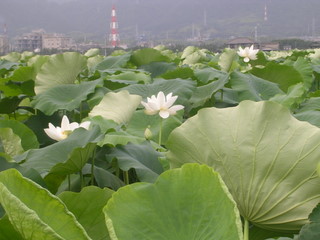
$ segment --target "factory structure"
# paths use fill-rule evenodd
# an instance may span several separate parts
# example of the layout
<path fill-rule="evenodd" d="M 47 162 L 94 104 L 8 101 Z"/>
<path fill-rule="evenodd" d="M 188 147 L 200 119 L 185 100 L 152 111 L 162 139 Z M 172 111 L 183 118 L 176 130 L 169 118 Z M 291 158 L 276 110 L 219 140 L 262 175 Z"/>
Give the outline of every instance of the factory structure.
<path fill-rule="evenodd" d="M 87 41 L 86 38 L 75 40 L 71 37 L 61 33 L 48 33 L 42 29 L 35 29 L 28 33 L 24 33 L 20 35 L 10 39 L 7 33 L 7 25 L 0 26 L 0 56 L 12 51 L 22 52 L 25 51 L 44 52 L 57 51 L 78 51 L 83 52 L 91 48 L 97 48 L 104 49 L 106 55 L 107 49 L 120 48 L 126 49 L 127 47 L 122 40 L 120 42 L 119 26 L 116 6 L 113 4 L 106 15 L 110 15 L 108 20 L 107 17 L 105 23 L 106 27 L 102 37 L 100 43 L 96 43 L 92 41 Z M 266 0 L 261 13 L 261 21 L 254 26 L 252 26 L 252 32 L 247 36 L 233 36 L 225 41 L 225 46 L 231 48 L 235 48 L 254 45 L 255 47 L 266 51 L 279 50 L 279 44 L 274 44 L 274 43 L 265 45 L 260 42 L 263 30 L 263 26 L 268 24 L 270 21 L 269 11 L 267 2 Z M 208 40 L 212 40 L 209 26 L 207 19 L 207 10 L 205 8 L 203 14 L 203 24 L 197 24 L 193 23 L 189 26 L 190 35 L 182 41 L 192 44 L 202 43 Z M 132 43 L 134 46 L 147 47 L 152 47 L 152 36 L 145 34 L 139 34 L 138 29 L 138 25 L 136 25 L 136 41 Z M 312 30 L 312 34 L 310 34 L 303 40 L 315 42 L 320 46 L 320 38 L 315 38 L 315 21 L 313 18 L 312 26 L 310 27 Z M 168 43 L 170 41 L 168 37 L 169 33 L 168 31 L 164 42 Z"/>

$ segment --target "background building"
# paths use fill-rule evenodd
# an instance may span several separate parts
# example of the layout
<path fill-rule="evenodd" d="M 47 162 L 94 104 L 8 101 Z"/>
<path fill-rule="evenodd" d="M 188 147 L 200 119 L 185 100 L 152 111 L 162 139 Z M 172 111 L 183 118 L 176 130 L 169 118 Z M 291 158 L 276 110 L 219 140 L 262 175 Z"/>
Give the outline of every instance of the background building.
<path fill-rule="evenodd" d="M 72 39 L 69 37 L 67 37 L 62 34 L 59 34 L 56 33 L 52 34 L 43 34 L 42 37 L 42 49 L 49 49 L 66 50 L 72 48 Z"/>
<path fill-rule="evenodd" d="M 2 55 L 7 54 L 10 50 L 10 48 L 8 36 L 4 35 L 0 35 L 0 55 Z"/>
<path fill-rule="evenodd" d="M 16 38 L 15 41 L 15 47 L 14 47 L 16 51 L 33 51 L 37 49 L 42 49 L 42 36 L 44 32 L 44 30 L 35 30 L 30 33 L 23 34 L 22 36 Z"/>

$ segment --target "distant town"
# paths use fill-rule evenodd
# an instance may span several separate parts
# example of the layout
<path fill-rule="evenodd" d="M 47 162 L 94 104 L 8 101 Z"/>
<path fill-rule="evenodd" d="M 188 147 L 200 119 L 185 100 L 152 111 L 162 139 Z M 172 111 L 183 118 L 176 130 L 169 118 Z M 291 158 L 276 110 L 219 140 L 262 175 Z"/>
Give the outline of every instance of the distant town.
<path fill-rule="evenodd" d="M 142 47 L 153 47 L 160 44 L 177 49 L 177 45 L 183 46 L 192 45 L 197 45 L 208 49 L 212 51 L 218 51 L 224 48 L 231 48 L 236 49 L 240 47 L 245 47 L 253 45 L 256 48 L 265 51 L 272 51 L 297 49 L 320 48 L 320 37 L 313 36 L 298 37 L 294 37 L 283 39 L 279 39 L 259 38 L 256 27 L 253 36 L 249 37 L 232 37 L 228 39 L 211 39 L 204 34 L 202 36 L 199 31 L 197 35 L 192 28 L 192 36 L 184 41 L 168 40 L 156 41 L 143 35 L 136 36 L 136 39 L 130 42 L 126 41 L 120 41 L 116 11 L 113 5 L 111 12 L 111 16 L 109 34 L 105 38 L 98 42 L 85 39 L 82 41 L 76 40 L 71 37 L 61 33 L 48 33 L 43 29 L 36 29 L 18 36 L 10 38 L 7 33 L 7 27 L 5 23 L 2 27 L 2 32 L 0 27 L 0 51 L 0 56 L 12 52 L 16 52 L 31 51 L 40 54 L 49 54 L 67 51 L 73 51 L 84 52 L 95 47 L 101 50 L 105 55 L 109 52 L 115 49 L 122 49 Z M 267 21 L 267 9 L 265 5 L 264 16 L 264 21 Z"/>

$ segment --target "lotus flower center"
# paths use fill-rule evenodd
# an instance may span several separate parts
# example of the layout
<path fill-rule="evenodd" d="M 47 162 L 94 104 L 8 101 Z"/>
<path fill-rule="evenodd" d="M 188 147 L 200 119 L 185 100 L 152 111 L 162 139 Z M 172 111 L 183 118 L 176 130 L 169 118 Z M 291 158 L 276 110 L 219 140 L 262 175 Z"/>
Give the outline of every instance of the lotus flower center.
<path fill-rule="evenodd" d="M 68 137 L 72 132 L 72 130 L 66 130 L 62 132 L 62 134 L 64 138 L 64 139 Z"/>

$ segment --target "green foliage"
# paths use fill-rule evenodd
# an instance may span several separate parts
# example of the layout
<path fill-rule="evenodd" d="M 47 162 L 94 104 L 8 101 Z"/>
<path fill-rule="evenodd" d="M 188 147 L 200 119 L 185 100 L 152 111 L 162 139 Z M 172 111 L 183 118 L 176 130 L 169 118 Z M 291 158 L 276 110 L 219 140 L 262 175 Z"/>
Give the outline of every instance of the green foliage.
<path fill-rule="evenodd" d="M 72 85 L 68 84 L 62 84 L 51 88 L 44 93 L 37 95 L 32 103 L 34 108 L 38 109 L 47 115 L 51 115 L 57 111 L 64 109 L 68 111 L 71 111 L 79 107 L 82 101 L 86 100 L 88 95 L 94 92 L 96 87 L 103 84 L 101 80 L 95 80 L 97 81 L 85 82 L 81 83 Z"/>
<path fill-rule="evenodd" d="M 190 164 L 184 166 L 180 169 L 176 169 L 168 171 L 159 176 L 157 180 L 154 184 L 144 183 L 138 183 L 124 187 L 112 196 L 104 210 L 106 218 L 106 223 L 109 230 L 111 239 L 128 239 L 132 240 L 139 239 L 166 239 L 170 240 L 185 239 L 229 239 L 231 240 L 242 239 L 241 223 L 238 211 L 226 187 L 218 174 L 208 167 L 203 165 Z"/>
<path fill-rule="evenodd" d="M 320 238 L 320 203 L 312 212 L 309 216 L 310 223 L 309 223 L 302 227 L 302 228 L 299 234 L 299 240 L 315 240 Z"/>
<path fill-rule="evenodd" d="M 78 53 L 72 52 L 74 53 L 69 52 L 61 54 L 52 55 L 41 67 L 36 77 L 35 82 L 35 90 L 36 94 L 42 93 L 55 86 L 62 84 L 71 84 L 75 83 L 77 77 L 81 71 L 85 68 L 86 64 L 86 58 L 82 55 Z"/>
<path fill-rule="evenodd" d="M 173 131 L 168 140 L 167 145 L 170 151 L 167 156 L 172 167 L 178 167 L 188 162 L 195 162 L 209 165 L 219 172 L 238 205 L 240 212 L 243 217 L 259 227 L 276 231 L 298 231 L 307 221 L 307 216 L 320 200 L 320 178 L 318 178 L 315 170 L 319 161 L 318 157 L 319 151 L 320 132 L 318 128 L 307 123 L 298 121 L 291 116 L 288 110 L 278 104 L 270 102 L 260 102 L 242 101 L 238 107 L 221 109 L 212 108 L 200 110 L 198 114 Z"/>
<path fill-rule="evenodd" d="M 131 62 L 137 66 L 145 65 L 154 62 L 166 62 L 170 61 L 169 58 L 161 54 L 161 52 L 155 49 L 147 48 L 139 50 L 138 50 L 133 53 L 131 57 Z"/>
<path fill-rule="evenodd" d="M 112 120 L 119 124 L 123 124 L 128 123 L 132 116 L 135 110 L 140 103 L 141 97 L 137 95 L 130 94 L 126 91 L 121 91 L 117 93 L 107 93 L 98 105 L 93 108 L 89 115 L 90 117 L 97 116 L 101 116 L 106 119 Z"/>
<path fill-rule="evenodd" d="M 106 188 L 102 189 L 93 186 L 89 186 L 82 189 L 81 193 L 68 192 L 64 192 L 58 196 L 64 203 L 67 207 L 75 216 L 77 220 L 84 228 L 92 239 L 99 240 L 106 240 L 110 239 L 104 220 L 104 215 L 102 211 L 103 207 L 107 204 L 108 200 L 110 199 L 113 192 L 112 190 Z"/>
<path fill-rule="evenodd" d="M 221 53 L 214 53 L 201 47 L 190 46 L 178 52 L 162 45 L 154 48 L 145 48 L 130 51 L 116 50 L 106 58 L 95 48 L 83 54 L 72 52 L 54 55 L 40 56 L 31 52 L 11 53 L 0 59 L 0 239 L 45 239 L 91 239 L 159 239 L 237 239 L 264 240 L 268 238 L 283 239 L 311 239 L 311 235 L 318 237 L 318 207 L 308 216 L 319 201 L 319 168 L 320 84 L 319 51 L 259 52 L 256 59 L 245 63 L 236 50 L 226 49 Z M 151 96 L 161 92 L 175 96 L 165 105 L 152 98 L 154 108 L 161 105 L 164 112 L 172 105 L 183 105 L 184 108 L 164 119 L 158 114 L 148 115 L 140 101 L 150 101 Z M 44 130 L 49 127 L 66 138 L 57 142 L 47 136 Z M 67 130 L 60 122 L 65 114 L 72 123 Z M 88 130 L 76 126 L 85 121 L 91 122 Z M 244 237 L 242 233 L 238 210 L 244 222 Z M 189 162 L 201 163 L 186 166 L 181 165 Z M 70 224 L 70 232 L 65 228 Z"/>
<path fill-rule="evenodd" d="M 135 169 L 137 176 L 140 181 L 147 182 L 154 182 L 157 178 L 163 171 L 162 166 L 158 160 L 158 158 L 162 156 L 159 152 L 155 151 L 152 147 L 148 142 L 137 144 L 132 144 L 130 143 L 124 146 L 119 146 L 111 151 L 108 155 L 107 158 L 111 161 L 116 158 L 120 169 L 127 171 L 131 169 Z"/>
<path fill-rule="evenodd" d="M 16 170 L 10 169 L 0 173 L 0 201 L 6 212 L 11 223 L 24 239 L 32 239 L 36 240 L 45 239 L 89 239 L 88 236 L 72 214 L 68 211 L 63 203 L 56 197 L 51 194 L 46 190 L 41 188 L 29 180 L 21 176 Z"/>

